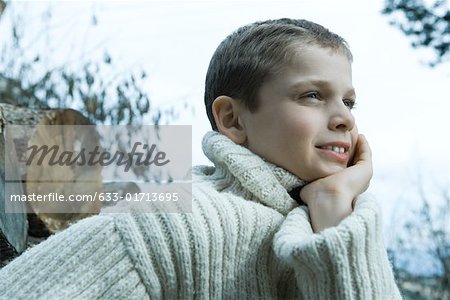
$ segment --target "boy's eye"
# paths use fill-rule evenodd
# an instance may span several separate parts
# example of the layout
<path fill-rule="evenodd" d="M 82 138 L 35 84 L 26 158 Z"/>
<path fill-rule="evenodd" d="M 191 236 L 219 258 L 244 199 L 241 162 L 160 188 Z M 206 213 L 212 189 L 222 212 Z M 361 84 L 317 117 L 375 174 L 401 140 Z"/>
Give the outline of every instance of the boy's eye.
<path fill-rule="evenodd" d="M 318 92 L 311 92 L 303 96 L 309 98 L 320 99 L 320 96 Z"/>
<path fill-rule="evenodd" d="M 348 107 L 350 109 L 356 108 L 355 107 L 355 100 L 351 99 L 344 99 L 343 101 L 344 105 Z"/>

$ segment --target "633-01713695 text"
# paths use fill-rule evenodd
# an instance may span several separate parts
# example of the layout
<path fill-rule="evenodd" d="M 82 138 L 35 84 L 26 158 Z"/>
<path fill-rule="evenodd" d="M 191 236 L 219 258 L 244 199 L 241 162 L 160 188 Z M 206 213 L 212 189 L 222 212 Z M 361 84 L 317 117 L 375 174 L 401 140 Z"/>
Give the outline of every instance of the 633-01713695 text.
<path fill-rule="evenodd" d="M 172 201 L 175 202 L 179 200 L 179 195 L 175 192 L 169 193 L 171 192 L 140 192 L 138 193 L 126 193 L 125 196 L 121 196 L 117 193 L 99 193 L 98 199 L 101 201 L 113 201 L 111 202 L 122 200 L 140 202 Z"/>

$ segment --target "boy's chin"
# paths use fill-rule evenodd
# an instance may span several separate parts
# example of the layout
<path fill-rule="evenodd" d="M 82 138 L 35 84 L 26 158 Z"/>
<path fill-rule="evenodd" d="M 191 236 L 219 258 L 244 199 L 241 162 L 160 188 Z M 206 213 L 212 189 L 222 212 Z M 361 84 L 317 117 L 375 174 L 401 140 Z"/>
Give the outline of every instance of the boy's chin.
<path fill-rule="evenodd" d="M 332 167 L 325 169 L 327 170 L 322 170 L 316 174 L 310 177 L 310 180 L 305 180 L 309 182 L 310 182 L 328 177 L 342 171 L 343 170 L 347 168 L 340 166 L 334 166 Z"/>

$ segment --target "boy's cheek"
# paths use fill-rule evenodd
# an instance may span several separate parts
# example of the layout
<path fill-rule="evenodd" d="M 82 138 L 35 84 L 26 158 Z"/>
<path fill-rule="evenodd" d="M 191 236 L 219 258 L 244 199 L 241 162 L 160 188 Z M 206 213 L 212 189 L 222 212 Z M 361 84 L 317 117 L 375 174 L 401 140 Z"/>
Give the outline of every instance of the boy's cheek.
<path fill-rule="evenodd" d="M 352 138 L 354 143 L 356 143 L 356 142 L 358 138 L 359 132 L 357 124 L 355 123 L 351 131 Z"/>

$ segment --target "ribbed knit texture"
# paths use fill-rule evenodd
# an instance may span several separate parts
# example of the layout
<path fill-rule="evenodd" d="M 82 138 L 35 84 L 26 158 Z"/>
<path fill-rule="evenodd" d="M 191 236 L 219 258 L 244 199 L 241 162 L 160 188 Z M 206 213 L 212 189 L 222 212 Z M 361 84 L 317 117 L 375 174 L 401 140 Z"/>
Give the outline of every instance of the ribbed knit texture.
<path fill-rule="evenodd" d="M 230 299 L 400 299 L 382 241 L 380 212 L 375 202 L 369 198 L 361 196 L 356 203 L 355 211 L 337 226 L 315 235 L 312 231 L 306 207 L 299 207 L 287 192 L 305 183 L 292 174 L 267 162 L 218 133 L 209 133 L 204 137 L 203 150 L 216 167 L 196 167 L 193 171 L 193 191 L 192 214 L 153 214 L 147 213 L 99 215 L 82 221 L 29 250 L 0 271 L 0 299 Z"/>

